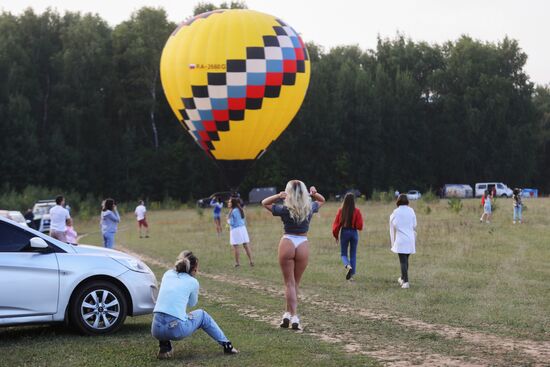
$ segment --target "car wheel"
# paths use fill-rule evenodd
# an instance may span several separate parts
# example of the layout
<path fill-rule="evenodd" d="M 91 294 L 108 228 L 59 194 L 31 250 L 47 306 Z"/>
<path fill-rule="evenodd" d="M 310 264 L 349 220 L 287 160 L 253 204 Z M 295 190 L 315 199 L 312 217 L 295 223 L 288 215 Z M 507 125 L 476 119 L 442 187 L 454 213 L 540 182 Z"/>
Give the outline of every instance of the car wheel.
<path fill-rule="evenodd" d="M 92 281 L 77 289 L 70 305 L 70 317 L 72 325 L 81 333 L 89 335 L 108 334 L 116 331 L 122 326 L 127 314 L 127 303 L 124 295 L 118 286 L 106 281 Z"/>
<path fill-rule="evenodd" d="M 505 198 L 509 198 L 508 197 L 506 194 L 502 194 L 501 197 Z"/>

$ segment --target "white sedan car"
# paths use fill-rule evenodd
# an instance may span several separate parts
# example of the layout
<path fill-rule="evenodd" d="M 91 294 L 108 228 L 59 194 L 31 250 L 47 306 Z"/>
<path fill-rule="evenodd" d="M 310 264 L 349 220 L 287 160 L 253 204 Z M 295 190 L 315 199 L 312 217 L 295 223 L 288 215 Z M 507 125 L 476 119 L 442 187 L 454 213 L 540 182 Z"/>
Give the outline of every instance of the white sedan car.
<path fill-rule="evenodd" d="M 121 327 L 127 315 L 134 316 L 152 313 L 158 291 L 157 281 L 151 270 L 140 260 L 121 252 L 98 247 L 81 245 L 77 246 L 58 241 L 46 235 L 0 216 L 0 326 L 18 325 L 36 323 L 46 323 L 65 322 L 84 334 L 104 334 L 116 331 Z"/>
<path fill-rule="evenodd" d="M 408 200 L 419 200 L 421 197 L 421 193 L 417 190 L 411 190 L 406 193 Z"/>

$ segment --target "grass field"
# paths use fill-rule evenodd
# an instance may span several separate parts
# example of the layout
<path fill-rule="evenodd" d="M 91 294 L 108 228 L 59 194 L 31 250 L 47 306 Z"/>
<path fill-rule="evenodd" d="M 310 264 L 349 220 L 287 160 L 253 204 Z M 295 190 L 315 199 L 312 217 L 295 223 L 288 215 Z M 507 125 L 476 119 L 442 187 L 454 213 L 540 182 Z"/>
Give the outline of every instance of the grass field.
<path fill-rule="evenodd" d="M 312 366 L 503 365 L 550 365 L 550 230 L 550 199 L 525 200 L 524 224 L 512 225 L 512 200 L 500 199 L 492 224 L 479 224 L 480 209 L 478 200 L 466 200 L 460 214 L 450 211 L 446 201 L 413 203 L 419 223 L 417 253 L 411 257 L 409 274 L 411 289 L 398 288 L 399 264 L 397 258 L 389 249 L 388 218 L 395 205 L 376 202 L 358 204 L 365 217 L 365 229 L 360 236 L 356 282 L 347 282 L 339 257 L 339 250 L 331 236 L 331 226 L 338 204 L 329 202 L 314 218 L 310 230 L 310 263 L 303 278 L 299 312 L 306 330 L 298 334 L 276 327 L 284 307 L 282 280 L 276 258 L 277 246 L 282 230 L 281 221 L 259 207 L 247 207 L 247 220 L 256 267 L 250 268 L 244 260 L 240 268 L 234 268 L 226 229 L 220 239 L 216 235 L 210 212 L 193 209 L 148 212 L 152 237 L 139 240 L 132 214 L 124 216 L 116 241 L 119 248 L 140 255 L 155 271 L 159 280 L 181 250 L 190 249 L 199 256 L 201 292 L 199 306 L 212 314 L 241 353 L 228 358 L 201 330 L 191 338 L 175 343 L 175 360 L 156 361 L 157 345 L 149 332 L 151 316 L 129 318 L 120 333 L 106 337 L 82 337 L 56 325 L 0 329 L 0 366 L 84 366 L 91 365 L 136 366 L 154 365 L 227 366 Z M 101 245 L 96 221 L 83 223 L 76 219 L 76 230 L 85 234 L 80 243 Z"/>

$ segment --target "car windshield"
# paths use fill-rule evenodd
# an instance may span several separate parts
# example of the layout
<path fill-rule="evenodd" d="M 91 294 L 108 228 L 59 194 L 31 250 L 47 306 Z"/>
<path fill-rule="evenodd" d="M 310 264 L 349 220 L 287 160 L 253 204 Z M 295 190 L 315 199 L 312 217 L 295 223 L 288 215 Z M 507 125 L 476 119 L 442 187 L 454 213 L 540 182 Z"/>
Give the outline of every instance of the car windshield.
<path fill-rule="evenodd" d="M 36 215 L 41 215 L 48 214 L 50 209 L 54 206 L 56 205 L 52 204 L 44 204 L 42 205 L 37 205 L 34 207 L 33 214 Z"/>
<path fill-rule="evenodd" d="M 9 214 L 10 218 L 15 221 L 20 223 L 24 223 L 26 222 L 24 217 L 23 216 L 20 212 L 16 212 L 11 211 Z"/>

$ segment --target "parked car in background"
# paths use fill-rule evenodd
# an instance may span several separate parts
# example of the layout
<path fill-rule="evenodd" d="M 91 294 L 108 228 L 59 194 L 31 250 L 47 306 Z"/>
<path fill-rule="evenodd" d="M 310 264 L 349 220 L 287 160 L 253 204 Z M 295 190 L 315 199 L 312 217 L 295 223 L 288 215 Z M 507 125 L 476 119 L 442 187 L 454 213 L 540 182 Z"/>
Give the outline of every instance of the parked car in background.
<path fill-rule="evenodd" d="M 90 335 L 110 333 L 120 329 L 127 315 L 134 316 L 152 313 L 158 292 L 158 285 L 155 276 L 146 264 L 136 258 L 121 252 L 100 247 L 68 244 L 52 238 L 42 233 L 0 216 L 0 280 L 0 312 L 0 326 L 64 322 L 72 326 L 82 333 Z"/>
<path fill-rule="evenodd" d="M 258 188 L 254 188 L 249 192 L 248 201 L 250 203 L 261 203 L 262 200 L 270 196 L 277 194 L 276 187 L 262 187 Z"/>
<path fill-rule="evenodd" d="M 409 190 L 406 195 L 409 200 L 419 200 L 421 197 L 421 193 L 417 190 Z"/>
<path fill-rule="evenodd" d="M 226 191 L 224 192 L 218 192 L 214 193 L 207 197 L 197 200 L 197 206 L 201 208 L 206 208 L 210 207 L 210 203 L 212 199 L 216 197 L 220 197 L 225 206 L 227 206 L 227 203 L 232 196 L 232 192 Z"/>
<path fill-rule="evenodd" d="M 49 233 L 50 225 L 50 220 L 49 211 L 52 207 L 56 205 L 55 200 L 40 200 L 35 203 L 33 207 L 34 223 L 33 227 L 37 229 L 43 233 Z"/>
<path fill-rule="evenodd" d="M 28 226 L 27 222 L 22 213 L 19 211 L 0 210 L 0 216 L 10 219 L 24 226 Z"/>
<path fill-rule="evenodd" d="M 471 198 L 475 195 L 471 186 L 467 184 L 445 184 L 443 188 L 443 193 L 444 197 Z"/>
<path fill-rule="evenodd" d="M 483 183 L 475 183 L 475 196 L 480 198 L 487 189 L 490 193 L 494 189 L 497 197 L 506 197 L 511 198 L 513 194 L 512 190 L 508 186 L 501 182 L 487 182 Z"/>
<path fill-rule="evenodd" d="M 335 195 L 335 199 L 340 201 L 344 199 L 345 195 L 348 193 L 353 193 L 355 197 L 356 198 L 361 197 L 362 193 L 357 189 L 355 189 L 351 188 L 353 189 L 348 189 Z"/>

